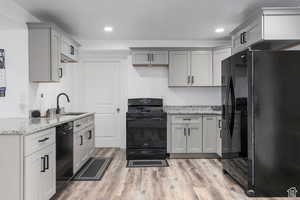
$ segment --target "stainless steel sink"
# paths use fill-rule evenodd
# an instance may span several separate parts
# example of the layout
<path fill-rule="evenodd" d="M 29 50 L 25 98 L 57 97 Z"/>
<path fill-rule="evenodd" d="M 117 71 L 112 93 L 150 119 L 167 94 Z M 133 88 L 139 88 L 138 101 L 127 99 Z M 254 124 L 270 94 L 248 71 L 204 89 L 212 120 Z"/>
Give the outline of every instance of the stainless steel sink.
<path fill-rule="evenodd" d="M 76 116 L 86 114 L 86 112 L 71 112 L 67 113 L 63 113 L 62 115 Z"/>

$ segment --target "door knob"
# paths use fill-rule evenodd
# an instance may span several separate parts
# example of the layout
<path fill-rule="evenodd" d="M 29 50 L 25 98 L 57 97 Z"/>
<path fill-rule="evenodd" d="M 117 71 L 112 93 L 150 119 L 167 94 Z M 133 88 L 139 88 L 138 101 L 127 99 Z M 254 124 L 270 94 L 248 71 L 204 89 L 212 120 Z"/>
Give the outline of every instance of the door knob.
<path fill-rule="evenodd" d="M 120 108 L 117 108 L 116 111 L 119 112 L 120 112 Z"/>

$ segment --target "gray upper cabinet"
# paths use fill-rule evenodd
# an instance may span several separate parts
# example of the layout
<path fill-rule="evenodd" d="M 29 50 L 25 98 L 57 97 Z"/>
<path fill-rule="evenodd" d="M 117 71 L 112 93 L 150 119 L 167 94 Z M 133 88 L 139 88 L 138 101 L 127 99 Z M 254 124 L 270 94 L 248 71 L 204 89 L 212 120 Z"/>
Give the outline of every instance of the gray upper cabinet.
<path fill-rule="evenodd" d="M 203 152 L 206 153 L 216 153 L 217 151 L 217 132 L 218 134 L 217 120 L 216 116 L 203 116 L 203 141 L 206 141 L 204 142 L 203 143 Z"/>
<path fill-rule="evenodd" d="M 212 86 L 212 51 L 169 51 L 169 58 L 170 62 L 169 67 L 169 86 L 173 87 L 176 86 L 184 87 L 203 86 Z"/>
<path fill-rule="evenodd" d="M 65 63 L 71 63 L 78 62 L 78 51 L 79 43 L 78 43 L 69 37 L 66 37 L 66 35 L 62 35 L 61 40 L 61 61 Z"/>
<path fill-rule="evenodd" d="M 192 51 L 191 54 L 191 67 L 190 82 L 191 86 L 212 86 L 212 51 Z"/>
<path fill-rule="evenodd" d="M 160 51 L 142 50 L 133 50 L 132 53 L 132 62 L 133 66 L 167 66 L 169 63 L 168 55 L 168 51 Z"/>
<path fill-rule="evenodd" d="M 30 81 L 35 82 L 59 82 L 59 71 L 62 67 L 61 62 L 78 62 L 78 51 L 79 43 L 78 43 L 66 36 L 64 32 L 55 25 L 51 23 L 27 23 L 28 28 L 29 40 L 29 77 Z"/>
<path fill-rule="evenodd" d="M 39 23 L 28 23 L 29 39 L 29 73 L 30 81 L 35 82 L 55 82 L 59 81 L 58 74 L 58 70 L 60 66 L 60 43 L 61 37 L 59 32 L 57 28 L 53 24 Z"/>
<path fill-rule="evenodd" d="M 223 49 L 218 49 L 213 51 L 213 86 L 221 86 L 221 73 L 222 61 L 227 58 L 231 56 L 231 48 L 227 48 Z"/>
<path fill-rule="evenodd" d="M 293 8 L 262 8 L 261 10 L 238 27 L 232 32 L 232 39 L 233 53 L 235 53 L 243 50 L 250 46 L 257 48 L 268 48 L 273 49 L 282 48 L 289 44 L 291 44 L 300 39 L 300 8 L 295 7 Z M 269 45 L 263 45 L 264 43 Z"/>
<path fill-rule="evenodd" d="M 170 51 L 169 54 L 169 86 L 188 86 L 189 84 L 189 80 L 188 80 L 190 72 L 190 55 L 188 51 Z"/>

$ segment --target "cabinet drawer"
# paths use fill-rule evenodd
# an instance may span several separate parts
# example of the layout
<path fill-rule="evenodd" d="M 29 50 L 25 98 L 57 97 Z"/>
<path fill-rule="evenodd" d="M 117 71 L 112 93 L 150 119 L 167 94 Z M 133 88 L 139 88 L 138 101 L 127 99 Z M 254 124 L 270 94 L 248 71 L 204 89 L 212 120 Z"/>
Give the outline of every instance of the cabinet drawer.
<path fill-rule="evenodd" d="M 55 143 L 56 133 L 56 129 L 54 128 L 50 128 L 52 129 L 48 129 L 25 137 L 25 156 L 27 156 L 51 144 Z"/>
<path fill-rule="evenodd" d="M 184 123 L 201 123 L 202 121 L 202 116 L 200 115 L 175 115 L 177 116 L 172 116 L 172 122 L 173 124 Z"/>

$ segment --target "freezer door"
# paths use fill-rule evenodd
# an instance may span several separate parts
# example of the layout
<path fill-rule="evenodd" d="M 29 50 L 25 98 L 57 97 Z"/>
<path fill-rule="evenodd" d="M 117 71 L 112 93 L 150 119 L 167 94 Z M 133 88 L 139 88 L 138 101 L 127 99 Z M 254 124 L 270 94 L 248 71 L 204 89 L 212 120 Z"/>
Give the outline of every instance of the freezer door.
<path fill-rule="evenodd" d="M 253 105 L 253 125 L 255 148 L 254 153 L 255 157 L 254 162 L 255 191 L 258 196 L 287 196 L 289 191 L 295 189 L 300 190 L 300 93 L 300 51 L 257 51 L 253 53 Z"/>

